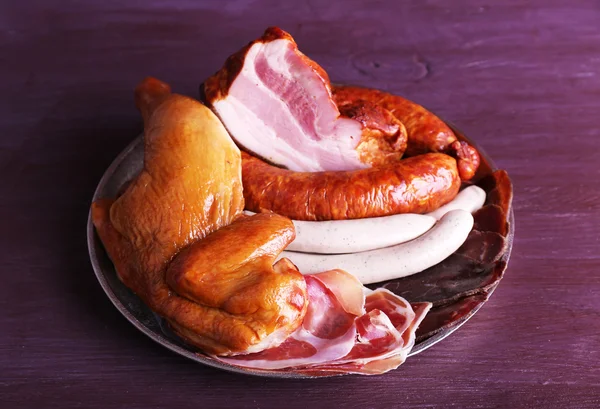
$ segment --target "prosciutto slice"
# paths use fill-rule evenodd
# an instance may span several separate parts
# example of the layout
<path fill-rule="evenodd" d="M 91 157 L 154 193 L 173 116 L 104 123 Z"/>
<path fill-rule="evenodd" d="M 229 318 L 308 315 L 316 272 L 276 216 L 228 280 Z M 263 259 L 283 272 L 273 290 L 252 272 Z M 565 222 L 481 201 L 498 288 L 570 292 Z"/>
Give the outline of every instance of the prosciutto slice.
<path fill-rule="evenodd" d="M 406 147 L 406 129 L 390 112 L 366 102 L 353 106 L 344 106 L 342 115 L 333 99 L 329 78 L 322 68 L 299 51 L 294 39 L 281 29 L 273 27 L 266 30 L 263 36 L 230 57 L 222 69 L 204 83 L 204 92 L 206 100 L 220 118 L 236 142 L 246 150 L 270 162 L 297 171 L 354 170 L 392 160 L 398 160 Z"/>
<path fill-rule="evenodd" d="M 214 357 L 226 363 L 249 368 L 271 370 L 282 370 L 312 373 L 319 371 L 365 374 L 369 375 L 383 373 L 395 368 L 404 362 L 415 342 L 415 332 L 419 324 L 431 307 L 431 303 L 420 303 L 412 306 L 407 301 L 385 289 L 378 289 L 371 291 L 362 286 L 355 277 L 341 270 L 334 270 L 306 277 L 309 300 L 309 307 L 301 327 L 279 346 L 257 353 L 224 358 Z"/>

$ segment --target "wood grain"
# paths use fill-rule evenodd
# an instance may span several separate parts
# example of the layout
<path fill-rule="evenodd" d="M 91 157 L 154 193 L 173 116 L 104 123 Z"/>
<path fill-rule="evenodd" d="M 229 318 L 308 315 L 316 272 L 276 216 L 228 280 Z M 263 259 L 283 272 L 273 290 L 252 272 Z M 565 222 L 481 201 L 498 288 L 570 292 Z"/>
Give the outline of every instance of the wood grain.
<path fill-rule="evenodd" d="M 581 408 L 600 408 L 600 169 L 597 164 L 600 98 L 600 6 L 597 1 L 403 1 L 286 2 L 270 0 L 208 1 L 36 1 L 0 4 L 0 200 L 3 283 L 0 289 L 0 404 L 3 408 L 52 407 L 152 408 L 157 407 L 248 407 Z M 141 122 L 133 106 L 132 87 L 147 74 L 170 82 L 177 92 L 195 96 L 200 82 L 220 67 L 226 57 L 271 25 L 279 25 L 294 35 L 302 50 L 323 65 L 334 81 L 376 87 L 401 94 L 428 107 L 478 141 L 503 169 L 507 169 L 515 185 L 516 240 L 506 276 L 488 303 L 474 318 L 448 339 L 417 356 L 392 373 L 377 377 L 346 377 L 312 381 L 273 380 L 234 375 L 193 364 L 152 343 L 127 322 L 108 301 L 95 280 L 86 251 L 85 226 L 89 202 L 101 174 L 118 152 L 141 131 Z"/>

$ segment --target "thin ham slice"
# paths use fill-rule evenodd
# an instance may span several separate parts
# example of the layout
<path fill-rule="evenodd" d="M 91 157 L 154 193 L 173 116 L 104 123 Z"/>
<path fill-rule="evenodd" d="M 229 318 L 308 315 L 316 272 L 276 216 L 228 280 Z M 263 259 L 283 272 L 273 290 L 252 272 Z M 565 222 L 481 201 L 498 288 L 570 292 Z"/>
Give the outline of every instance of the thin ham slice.
<path fill-rule="evenodd" d="M 360 349 L 355 347 L 349 355 L 354 355 L 357 359 L 353 360 L 346 358 L 327 365 L 320 366 L 318 370 L 340 373 L 351 373 L 367 375 L 374 375 L 384 373 L 396 368 L 406 360 L 415 343 L 416 335 L 415 337 L 416 330 L 432 306 L 432 303 L 412 303 L 411 308 L 414 315 L 412 319 L 401 334 L 401 340 L 397 338 L 397 333 L 400 333 L 400 328 L 396 327 L 395 331 L 390 329 L 390 334 L 382 339 L 372 336 L 376 333 L 377 325 L 372 325 L 375 330 L 366 331 L 369 340 L 363 340 L 375 353 L 370 356 L 361 357 L 357 353 Z M 379 348 L 375 349 L 369 344 L 374 341 L 379 344 Z M 392 340 L 392 343 L 385 343 L 386 337 L 388 341 Z M 384 289 L 379 289 L 374 292 L 378 293 Z M 390 348 L 393 344 L 397 348 Z"/>
<path fill-rule="evenodd" d="M 309 299 L 309 307 L 301 327 L 279 346 L 257 353 L 225 358 L 214 357 L 226 363 L 249 368 L 271 370 L 282 370 L 312 373 L 319 371 L 342 373 L 373 374 L 383 373 L 395 368 L 404 362 L 415 342 L 415 331 L 431 306 L 430 302 L 411 305 L 407 301 L 385 289 L 369 290 L 365 288 L 349 274 L 341 270 L 334 270 L 319 274 L 306 276 Z"/>
<path fill-rule="evenodd" d="M 266 30 L 263 36 L 230 57 L 222 69 L 204 82 L 204 92 L 206 100 L 220 118 L 236 142 L 246 150 L 270 162 L 295 171 L 351 170 L 363 168 L 393 159 L 398 160 L 406 147 L 406 131 L 401 123 L 388 111 L 364 103 L 359 107 L 345 107 L 343 116 L 333 100 L 329 78 L 322 68 L 299 51 L 294 39 L 281 29 L 273 27 Z"/>

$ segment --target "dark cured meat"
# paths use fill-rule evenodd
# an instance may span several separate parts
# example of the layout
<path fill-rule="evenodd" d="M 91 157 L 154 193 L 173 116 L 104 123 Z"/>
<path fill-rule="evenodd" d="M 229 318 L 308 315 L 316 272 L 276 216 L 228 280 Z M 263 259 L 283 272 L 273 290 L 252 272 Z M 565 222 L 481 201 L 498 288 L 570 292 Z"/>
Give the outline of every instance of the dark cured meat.
<path fill-rule="evenodd" d="M 500 259 L 505 250 L 506 242 L 505 238 L 501 235 L 495 232 L 489 231 L 483 232 L 475 230 L 472 230 L 464 243 L 454 254 L 462 255 L 472 260 L 479 265 L 484 265 L 493 263 Z"/>
<path fill-rule="evenodd" d="M 381 286 L 413 302 L 422 302 L 427 301 L 433 303 L 434 308 L 483 291 L 495 284 L 501 279 L 504 265 L 502 263 L 480 264 L 462 255 L 454 254 L 446 260 L 418 274 L 413 275 L 400 280 L 395 280 L 370 286 L 376 288 Z"/>
<path fill-rule="evenodd" d="M 508 215 L 510 207 L 512 203 L 513 191 L 512 184 L 506 170 L 498 170 L 481 179 L 477 184 L 485 190 L 487 194 L 486 204 L 493 204 L 497 205 L 501 208 L 505 215 Z"/>
<path fill-rule="evenodd" d="M 418 343 L 447 328 L 460 324 L 466 318 L 473 314 L 473 311 L 488 299 L 488 293 L 486 292 L 481 294 L 477 294 L 463 298 L 453 303 L 448 304 L 432 309 L 421 323 L 416 334 Z"/>
<path fill-rule="evenodd" d="M 508 224 L 506 219 L 506 215 L 499 205 L 486 205 L 474 213 L 474 229 L 481 231 L 490 231 L 495 232 L 503 236 L 506 236 L 508 232 Z"/>
<path fill-rule="evenodd" d="M 442 262 L 416 275 L 371 285 L 370 288 L 384 287 L 412 302 L 427 301 L 432 302 L 434 306 L 417 331 L 417 342 L 422 342 L 443 330 L 458 325 L 484 302 L 502 278 L 506 267 L 505 253 L 508 245 L 507 236 L 509 229 L 508 217 L 512 198 L 512 185 L 506 171 L 500 170 L 490 174 L 477 183 L 488 195 L 485 206 L 474 214 L 475 225 L 467 240 L 459 250 Z"/>

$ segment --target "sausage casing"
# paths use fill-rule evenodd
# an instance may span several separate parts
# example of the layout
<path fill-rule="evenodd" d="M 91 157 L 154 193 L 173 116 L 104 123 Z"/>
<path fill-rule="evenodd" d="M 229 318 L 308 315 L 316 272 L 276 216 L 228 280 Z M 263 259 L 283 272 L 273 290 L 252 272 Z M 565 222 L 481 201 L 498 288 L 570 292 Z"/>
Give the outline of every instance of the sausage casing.
<path fill-rule="evenodd" d="M 402 160 L 386 166 L 349 171 L 327 172 L 296 172 L 276 167 L 242 151 L 242 175 L 246 208 L 255 212 L 269 210 L 296 220 L 333 220 L 354 219 L 383 216 L 402 213 L 426 213 L 432 211 L 449 202 L 457 195 L 461 183 L 455 159 L 445 154 L 437 153 L 429 153 Z"/>
<path fill-rule="evenodd" d="M 464 180 L 469 180 L 474 176 L 480 163 L 480 158 L 477 150 L 465 142 L 458 139 L 451 129 L 438 117 L 423 107 L 402 97 L 374 89 L 350 86 L 334 86 L 333 91 L 334 99 L 339 107 L 358 100 L 367 101 L 377 105 L 391 112 L 406 127 L 407 139 L 407 144 L 405 156 L 414 156 L 429 152 L 436 152 L 447 153 L 457 159 L 460 177 Z"/>

